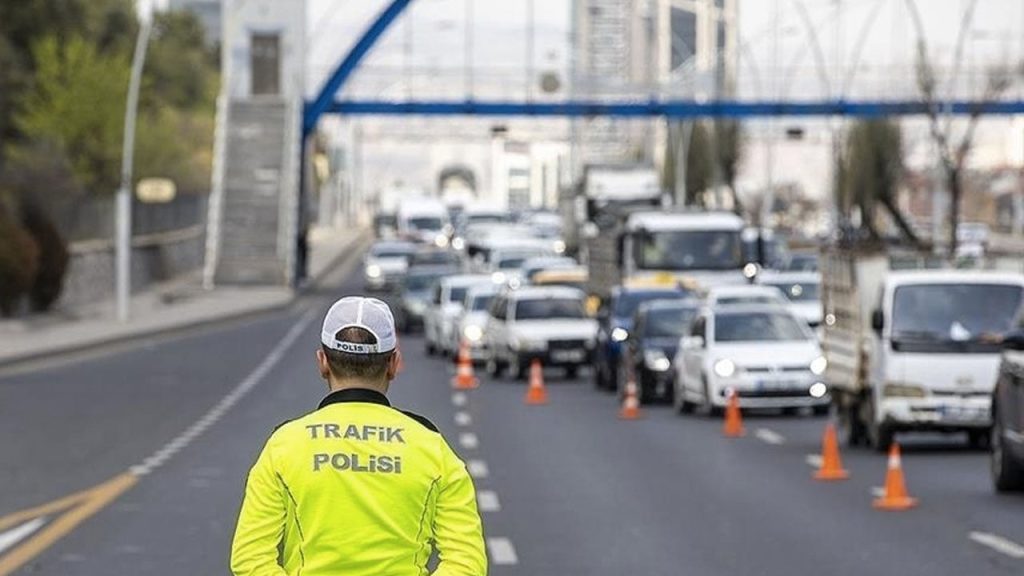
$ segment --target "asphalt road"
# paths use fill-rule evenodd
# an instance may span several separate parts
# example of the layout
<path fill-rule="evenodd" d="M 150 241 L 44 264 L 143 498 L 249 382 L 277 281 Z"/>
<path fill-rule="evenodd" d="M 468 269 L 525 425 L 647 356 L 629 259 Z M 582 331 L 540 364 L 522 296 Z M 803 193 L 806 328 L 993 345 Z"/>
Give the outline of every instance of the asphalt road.
<path fill-rule="evenodd" d="M 959 438 L 928 437 L 909 439 L 903 455 L 909 488 L 922 504 L 910 512 L 888 513 L 871 509 L 872 489 L 884 483 L 885 458 L 872 452 L 843 451 L 852 479 L 834 485 L 814 482 L 806 456 L 818 452 L 824 418 L 759 416 L 746 418 L 747 438 L 723 439 L 718 419 L 678 416 L 667 407 L 645 407 L 642 421 L 619 421 L 615 397 L 594 391 L 586 375 L 569 382 L 553 371 L 548 377 L 549 405 L 525 406 L 523 383 L 482 378 L 480 389 L 458 394 L 450 389 L 451 364 L 425 355 L 420 337 L 402 337 L 407 369 L 393 385 L 393 403 L 433 418 L 476 475 L 494 574 L 554 575 L 801 575 L 927 574 L 1018 575 L 1024 572 L 1024 558 L 1014 557 L 1013 543 L 1024 545 L 1024 497 L 995 496 L 989 483 L 985 453 L 965 450 Z M 359 291 L 359 282 L 342 275 L 292 310 L 169 338 L 155 338 L 109 353 L 66 359 L 28 373 L 0 376 L 0 546 L 0 576 L 12 554 L 52 528 L 64 512 L 57 510 L 35 515 L 34 532 L 14 541 L 10 534 L 29 519 L 4 527 L 4 518 L 104 483 L 134 469 L 133 484 L 54 541 L 32 546 L 33 556 L 12 574 L 54 575 L 226 575 L 229 545 L 247 470 L 275 424 L 314 408 L 325 391 L 312 364 L 320 317 L 332 298 Z"/>

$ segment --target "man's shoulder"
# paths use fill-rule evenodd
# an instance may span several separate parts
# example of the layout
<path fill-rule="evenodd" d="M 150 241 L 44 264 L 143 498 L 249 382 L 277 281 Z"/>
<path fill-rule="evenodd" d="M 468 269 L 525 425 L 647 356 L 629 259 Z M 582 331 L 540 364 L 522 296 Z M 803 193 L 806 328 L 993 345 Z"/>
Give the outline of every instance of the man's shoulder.
<path fill-rule="evenodd" d="M 415 421 L 431 432 L 437 433 L 439 434 L 440 432 L 436 425 L 426 417 L 411 411 L 399 409 L 395 409 L 402 414 Z"/>

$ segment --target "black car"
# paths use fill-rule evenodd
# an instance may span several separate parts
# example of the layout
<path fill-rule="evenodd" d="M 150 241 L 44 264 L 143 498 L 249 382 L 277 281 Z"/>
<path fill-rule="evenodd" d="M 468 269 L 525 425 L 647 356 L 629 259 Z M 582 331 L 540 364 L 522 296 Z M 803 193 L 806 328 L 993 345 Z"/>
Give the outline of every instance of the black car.
<path fill-rule="evenodd" d="M 411 266 L 408 270 L 397 290 L 391 305 L 392 309 L 397 311 L 396 322 L 398 330 L 402 333 L 408 333 L 423 327 L 424 312 L 430 304 L 431 295 L 434 286 L 443 277 L 458 273 L 458 269 L 451 266 Z"/>
<path fill-rule="evenodd" d="M 641 304 L 634 317 L 633 328 L 626 343 L 625 356 L 621 364 L 623 372 L 618 379 L 620 392 L 624 390 L 628 374 L 624 371 L 632 369 L 639 389 L 638 396 L 641 403 L 656 401 L 672 403 L 674 391 L 674 378 L 673 361 L 681 338 L 698 312 L 700 303 L 694 299 L 656 300 Z"/>
<path fill-rule="evenodd" d="M 1024 491 L 1024 317 L 1018 323 L 1018 329 L 1007 334 L 1003 340 L 1003 350 L 1001 364 L 992 402 L 993 420 L 991 443 L 991 467 L 995 488 L 999 491 Z"/>

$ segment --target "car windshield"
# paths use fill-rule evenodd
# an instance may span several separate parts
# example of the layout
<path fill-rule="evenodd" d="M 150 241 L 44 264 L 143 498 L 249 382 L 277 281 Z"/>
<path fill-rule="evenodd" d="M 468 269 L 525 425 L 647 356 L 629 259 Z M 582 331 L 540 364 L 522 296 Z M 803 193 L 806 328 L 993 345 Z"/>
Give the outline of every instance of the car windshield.
<path fill-rule="evenodd" d="M 585 317 L 584 305 L 581 299 L 563 298 L 528 299 L 517 301 L 515 317 L 518 320 L 534 320 L 560 318 L 568 318 L 572 319 Z"/>
<path fill-rule="evenodd" d="M 737 295 L 717 298 L 714 302 L 718 305 L 753 304 L 778 304 L 780 299 L 771 297 L 766 295 Z"/>
<path fill-rule="evenodd" d="M 448 302 L 454 302 L 461 303 L 465 298 L 468 287 L 452 287 L 449 293 L 449 297 Z"/>
<path fill-rule="evenodd" d="M 431 231 L 440 230 L 443 225 L 441 217 L 415 217 L 407 219 L 408 226 L 414 230 Z"/>
<path fill-rule="evenodd" d="M 664 290 L 662 291 L 626 291 L 619 293 L 615 300 L 612 314 L 616 317 L 632 317 L 641 303 L 653 300 L 684 298 L 689 294 L 682 290 Z"/>
<path fill-rule="evenodd" d="M 995 352 L 999 349 L 992 337 L 1007 331 L 1012 327 L 1012 320 L 1021 306 L 1022 292 L 1020 287 L 1011 285 L 970 283 L 972 284 L 935 284 L 908 285 L 897 288 L 894 293 L 892 314 L 891 337 L 893 349 L 910 352 Z"/>
<path fill-rule="evenodd" d="M 377 258 L 408 258 L 415 250 L 413 247 L 408 247 L 389 245 L 385 245 L 383 246 L 374 246 L 371 250 L 371 255 Z"/>
<path fill-rule="evenodd" d="M 635 258 L 640 269 L 657 270 L 728 270 L 741 268 L 744 264 L 739 231 L 669 231 L 667 232 L 653 232 L 640 235 L 635 245 Z"/>
<path fill-rule="evenodd" d="M 696 314 L 696 307 L 658 307 L 648 311 L 645 318 L 643 336 L 649 338 L 678 338 L 683 336 L 691 321 Z"/>
<path fill-rule="evenodd" d="M 790 301 L 797 302 L 808 302 L 820 300 L 820 284 L 813 282 L 772 282 L 764 285 L 778 288 Z"/>
<path fill-rule="evenodd" d="M 416 274 L 407 276 L 404 281 L 404 286 L 408 292 L 421 292 L 427 290 L 443 276 L 442 274 L 433 274 Z"/>
<path fill-rule="evenodd" d="M 720 313 L 715 316 L 714 339 L 718 342 L 755 342 L 798 341 L 809 340 L 812 336 L 803 326 L 800 321 L 788 313 L 764 311 L 765 312 L 746 312 Z"/>
<path fill-rule="evenodd" d="M 485 311 L 489 309 L 490 305 L 494 298 L 494 294 L 488 294 L 484 295 L 478 295 L 473 298 L 468 308 L 473 311 Z"/>

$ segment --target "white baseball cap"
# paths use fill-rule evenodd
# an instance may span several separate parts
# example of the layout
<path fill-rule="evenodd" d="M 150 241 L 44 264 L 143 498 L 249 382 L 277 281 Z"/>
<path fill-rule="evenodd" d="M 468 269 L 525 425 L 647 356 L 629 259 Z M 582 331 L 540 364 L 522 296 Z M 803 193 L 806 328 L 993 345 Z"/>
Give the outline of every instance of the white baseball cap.
<path fill-rule="evenodd" d="M 327 313 L 322 328 L 321 341 L 323 345 L 332 350 L 356 354 L 378 354 L 394 351 L 397 345 L 397 339 L 393 314 L 387 304 L 375 298 L 351 296 L 342 298 L 333 304 Z M 376 344 L 350 342 L 338 339 L 337 334 L 346 328 L 357 327 L 366 330 L 376 338 Z"/>

